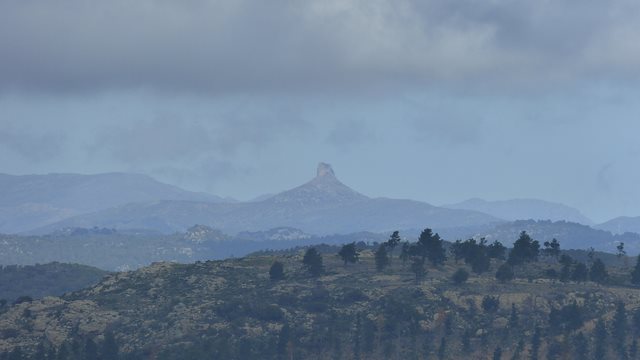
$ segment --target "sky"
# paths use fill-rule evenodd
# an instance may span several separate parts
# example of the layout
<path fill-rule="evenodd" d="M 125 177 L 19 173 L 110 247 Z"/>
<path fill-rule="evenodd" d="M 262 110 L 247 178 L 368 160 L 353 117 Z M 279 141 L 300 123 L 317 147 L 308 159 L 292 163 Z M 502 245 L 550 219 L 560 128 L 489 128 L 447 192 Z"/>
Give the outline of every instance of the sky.
<path fill-rule="evenodd" d="M 0 2 L 0 172 L 9 174 L 139 172 L 185 188 L 244 200 L 294 187 L 314 177 L 317 162 L 330 162 L 340 180 L 366 195 L 422 200 L 437 205 L 478 197 L 490 200 L 533 198 L 561 202 L 578 208 L 598 223 L 619 215 L 640 216 L 640 2 L 633 0 L 489 0 L 270 0 L 145 0 L 129 1 L 59 0 L 5 0 Z"/>

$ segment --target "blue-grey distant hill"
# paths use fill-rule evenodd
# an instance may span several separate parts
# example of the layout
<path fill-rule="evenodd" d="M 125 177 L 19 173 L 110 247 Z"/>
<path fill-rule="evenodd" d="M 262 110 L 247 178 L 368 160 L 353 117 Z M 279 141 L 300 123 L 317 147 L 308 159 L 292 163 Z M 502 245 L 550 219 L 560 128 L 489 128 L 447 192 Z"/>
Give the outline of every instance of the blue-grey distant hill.
<path fill-rule="evenodd" d="M 339 182 L 329 164 L 320 164 L 315 178 L 303 185 L 256 202 L 232 203 L 220 203 L 180 200 L 143 202 L 123 205 L 89 214 L 77 216 L 39 229 L 38 233 L 45 233 L 68 227 L 79 227 L 90 228 L 94 226 L 121 229 L 133 228 L 140 229 L 152 229 L 167 233 L 186 230 L 195 223 L 207 225 L 231 234 L 246 231 L 259 231 L 282 227 L 296 228 L 314 235 L 325 235 L 363 231 L 384 232 L 399 229 L 411 229 L 429 227 L 436 229 L 491 226 L 500 223 L 502 219 L 476 211 L 443 208 L 417 201 L 368 197 Z"/>
<path fill-rule="evenodd" d="M 599 229 L 609 231 L 614 234 L 635 233 L 640 234 L 640 217 L 633 217 L 621 216 L 608 221 L 604 223 L 594 226 Z"/>
<path fill-rule="evenodd" d="M 177 187 L 159 182 L 145 175 L 118 173 L 108 173 L 95 175 L 63 174 L 33 175 L 24 175 L 20 176 L 0 174 L 0 233 L 18 233 L 61 221 L 74 216 L 98 211 L 130 203 L 164 200 L 174 200 L 212 202 L 222 202 L 224 199 L 208 194 L 185 191 Z"/>
<path fill-rule="evenodd" d="M 498 201 L 487 201 L 482 199 L 474 198 L 456 204 L 446 205 L 444 207 L 455 209 L 462 209 L 478 211 L 503 219 L 510 221 L 521 220 L 538 220 L 565 221 L 578 223 L 591 226 L 593 222 L 578 210 L 563 204 L 534 199 L 517 199 Z"/>

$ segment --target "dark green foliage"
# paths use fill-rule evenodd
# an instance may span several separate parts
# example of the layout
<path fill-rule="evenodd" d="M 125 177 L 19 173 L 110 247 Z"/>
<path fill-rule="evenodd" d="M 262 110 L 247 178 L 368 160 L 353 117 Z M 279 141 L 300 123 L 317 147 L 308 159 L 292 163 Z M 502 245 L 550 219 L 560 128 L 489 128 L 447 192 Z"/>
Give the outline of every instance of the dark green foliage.
<path fill-rule="evenodd" d="M 518 311 L 514 303 L 512 303 L 511 308 L 511 310 L 509 320 L 509 328 L 513 329 L 518 327 L 519 325 L 519 316 Z"/>
<path fill-rule="evenodd" d="M 310 247 L 305 253 L 303 260 L 303 264 L 308 272 L 315 277 L 320 276 L 324 271 L 323 261 L 320 253 L 313 247 Z"/>
<path fill-rule="evenodd" d="M 500 360 L 502 357 L 502 348 L 499 346 L 495 348 L 492 358 L 494 360 Z"/>
<path fill-rule="evenodd" d="M 589 276 L 590 280 L 599 283 L 605 283 L 608 278 L 608 274 L 605 266 L 603 262 L 599 259 L 595 259 L 593 262 L 591 267 L 589 271 Z"/>
<path fill-rule="evenodd" d="M 281 280 L 285 278 L 284 267 L 284 266 L 281 262 L 277 261 L 275 261 L 271 266 L 269 272 L 270 279 L 273 281 L 277 281 Z"/>
<path fill-rule="evenodd" d="M 442 360 L 446 358 L 447 348 L 447 342 L 445 337 L 442 337 L 440 343 L 437 354 L 438 354 L 438 359 Z"/>
<path fill-rule="evenodd" d="M 469 277 L 469 273 L 464 269 L 460 267 L 452 276 L 452 281 L 456 284 L 458 285 L 463 283 L 467 281 Z"/>
<path fill-rule="evenodd" d="M 574 358 L 577 359 L 589 359 L 589 345 L 587 339 L 582 332 L 580 332 L 573 337 L 572 341 Z"/>
<path fill-rule="evenodd" d="M 503 260 L 507 257 L 505 257 L 507 249 L 502 243 L 497 240 L 496 239 L 493 243 L 487 246 L 487 255 L 491 258 L 496 259 Z"/>
<path fill-rule="evenodd" d="M 446 259 L 446 252 L 444 246 L 444 242 L 437 233 L 433 234 L 432 230 L 427 228 L 422 232 L 418 241 L 418 245 L 420 246 L 420 252 L 423 258 L 426 257 L 434 266 L 438 266 L 443 264 Z"/>
<path fill-rule="evenodd" d="M 94 340 L 90 338 L 88 338 L 85 342 L 83 350 L 83 360 L 96 359 L 98 358 L 98 348 Z"/>
<path fill-rule="evenodd" d="M 530 359 L 533 360 L 537 360 L 539 356 L 539 351 L 541 343 L 541 338 L 542 336 L 540 327 L 536 326 L 531 340 L 530 355 Z"/>
<path fill-rule="evenodd" d="M 627 321 L 627 316 L 626 312 L 625 305 L 622 301 L 618 301 L 616 305 L 616 311 L 613 319 L 611 332 L 615 347 L 620 359 L 626 359 L 627 355 L 626 350 L 626 339 L 628 326 Z"/>
<path fill-rule="evenodd" d="M 384 270 L 384 268 L 388 266 L 390 261 L 389 258 L 386 248 L 385 244 L 381 244 L 375 252 L 374 257 L 376 266 L 376 270 L 380 272 Z"/>
<path fill-rule="evenodd" d="M 538 257 L 539 251 L 540 246 L 538 241 L 533 240 L 525 231 L 521 231 L 519 239 L 514 242 L 514 246 L 509 254 L 508 260 L 509 264 L 514 265 L 519 265 L 528 262 L 536 261 Z"/>
<path fill-rule="evenodd" d="M 425 262 L 424 258 L 419 257 L 415 256 L 417 257 L 412 257 L 412 261 L 410 266 L 410 270 L 415 274 L 415 277 L 416 281 L 423 279 L 426 275 Z"/>
<path fill-rule="evenodd" d="M 392 254 L 394 250 L 400 243 L 401 239 L 399 235 L 399 231 L 394 231 L 390 237 L 384 245 L 386 245 L 389 249 Z"/>
<path fill-rule="evenodd" d="M 338 256 L 343 260 L 345 265 L 349 263 L 355 263 L 359 260 L 359 255 L 355 242 L 351 242 L 353 243 L 343 245 L 339 252 L 338 251 Z"/>
<path fill-rule="evenodd" d="M 607 352 L 607 345 L 608 333 L 605 325 L 604 320 L 600 319 L 596 324 L 594 332 L 594 352 L 593 350 L 594 359 L 598 360 L 602 360 L 606 358 Z"/>
<path fill-rule="evenodd" d="M 515 275 L 512 266 L 507 263 L 503 263 L 498 269 L 495 275 L 496 279 L 499 281 L 504 283 L 513 280 L 513 279 Z"/>
<path fill-rule="evenodd" d="M 470 265 L 474 273 L 481 274 L 490 269 L 490 262 L 489 249 L 484 238 L 478 242 L 474 239 L 469 239 L 463 242 L 457 240 L 451 247 L 451 251 L 456 261 L 464 259 L 465 263 Z M 494 251 L 498 251 L 495 248 Z"/>
<path fill-rule="evenodd" d="M 401 252 L 399 256 L 403 264 L 407 264 L 406 263 L 410 256 L 410 246 L 409 242 L 404 242 L 402 243 Z"/>
<path fill-rule="evenodd" d="M 565 254 L 560 255 L 559 263 L 562 265 L 559 276 L 560 281 L 565 282 L 570 280 L 571 279 L 572 271 L 572 267 L 574 263 L 573 259 L 569 256 Z"/>
<path fill-rule="evenodd" d="M 103 360 L 117 360 L 119 357 L 119 347 L 116 340 L 114 334 L 110 331 L 105 332 L 104 340 L 102 345 L 101 358 Z"/>
<path fill-rule="evenodd" d="M 638 256 L 636 262 L 636 264 L 632 272 L 631 273 L 631 283 L 635 285 L 640 285 L 640 256 Z"/>
<path fill-rule="evenodd" d="M 581 327 L 583 323 L 583 312 L 581 307 L 579 307 L 575 302 L 570 304 L 566 305 L 559 309 L 551 309 L 549 317 L 549 325 L 551 329 L 558 332 L 571 331 L 575 330 Z"/>
<path fill-rule="evenodd" d="M 572 281 L 581 282 L 587 281 L 588 277 L 588 270 L 585 264 L 580 262 L 575 264 L 572 270 L 571 275 L 571 279 Z"/>
<path fill-rule="evenodd" d="M 547 241 L 545 241 L 543 245 L 544 247 L 543 251 L 544 255 L 554 258 L 557 258 L 560 254 L 560 245 L 558 241 L 554 238 L 551 242 Z"/>
<path fill-rule="evenodd" d="M 498 297 L 490 296 L 491 295 L 487 295 L 483 298 L 482 303 L 482 307 L 484 311 L 491 314 L 496 313 L 499 309 L 500 302 Z"/>
<path fill-rule="evenodd" d="M 616 247 L 617 252 L 616 255 L 619 258 L 621 258 L 626 255 L 626 252 L 624 248 L 624 242 L 620 242 Z"/>

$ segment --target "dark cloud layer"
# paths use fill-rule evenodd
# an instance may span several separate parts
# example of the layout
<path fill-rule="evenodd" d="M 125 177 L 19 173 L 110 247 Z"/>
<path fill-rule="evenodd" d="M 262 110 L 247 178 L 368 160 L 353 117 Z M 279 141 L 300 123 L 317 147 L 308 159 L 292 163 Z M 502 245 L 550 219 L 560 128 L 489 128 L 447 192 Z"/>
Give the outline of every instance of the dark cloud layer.
<path fill-rule="evenodd" d="M 309 1 L 193 0 L 86 1 L 82 0 L 5 0 L 0 3 L 0 91 L 20 90 L 54 93 L 146 88 L 159 91 L 208 93 L 251 92 L 280 92 L 393 89 L 415 86 L 450 86 L 463 88 L 544 87 L 579 83 L 585 79 L 636 79 L 640 73 L 640 3 L 633 0 L 482 1 L 472 0 L 313 0 Z"/>

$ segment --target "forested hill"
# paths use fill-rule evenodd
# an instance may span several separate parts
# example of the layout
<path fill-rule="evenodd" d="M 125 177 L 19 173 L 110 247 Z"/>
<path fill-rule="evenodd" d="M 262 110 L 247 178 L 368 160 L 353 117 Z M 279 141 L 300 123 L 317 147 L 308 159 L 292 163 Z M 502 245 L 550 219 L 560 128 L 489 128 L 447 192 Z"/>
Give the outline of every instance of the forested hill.
<path fill-rule="evenodd" d="M 564 255 L 558 247 L 542 245 L 524 234 L 508 256 L 500 246 L 472 241 L 456 243 L 448 253 L 437 235 L 424 233 L 420 241 L 407 244 L 392 240 L 375 248 L 358 248 L 354 243 L 343 246 L 338 253 L 307 248 L 294 254 L 267 255 L 191 264 L 159 263 L 136 271 L 113 274 L 93 287 L 58 298 L 50 298 L 14 305 L 0 316 L 0 349 L 13 359 L 46 359 L 49 353 L 57 359 L 266 359 L 449 359 L 458 358 L 481 359 L 574 359 L 637 358 L 637 338 L 640 333 L 640 289 L 634 286 L 640 279 L 631 276 L 634 264 L 604 267 L 595 254 L 585 264 Z"/>

